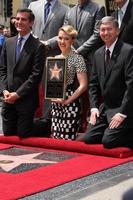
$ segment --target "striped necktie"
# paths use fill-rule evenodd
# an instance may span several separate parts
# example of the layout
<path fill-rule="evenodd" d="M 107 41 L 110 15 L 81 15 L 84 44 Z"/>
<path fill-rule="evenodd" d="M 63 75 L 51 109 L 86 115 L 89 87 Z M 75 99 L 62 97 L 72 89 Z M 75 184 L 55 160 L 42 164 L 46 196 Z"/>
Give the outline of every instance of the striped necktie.
<path fill-rule="evenodd" d="M 44 22 L 46 23 L 48 16 L 50 12 L 50 9 L 51 3 L 47 2 L 45 5 L 44 14 Z"/>

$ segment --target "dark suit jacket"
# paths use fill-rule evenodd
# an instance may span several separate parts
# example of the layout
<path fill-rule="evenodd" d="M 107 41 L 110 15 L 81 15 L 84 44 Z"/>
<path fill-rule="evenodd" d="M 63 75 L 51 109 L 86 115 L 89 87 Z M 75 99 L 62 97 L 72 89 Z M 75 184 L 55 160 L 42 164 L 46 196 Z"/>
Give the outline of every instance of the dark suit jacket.
<path fill-rule="evenodd" d="M 129 1 L 129 5 L 128 3 L 127 9 L 123 18 L 122 23 L 120 29 L 120 31 L 119 38 L 123 41 L 132 45 L 133 45 L 133 2 L 130 0 Z M 118 18 L 118 12 L 116 9 L 116 11 L 112 13 L 112 17 L 113 15 L 117 20 Z"/>
<path fill-rule="evenodd" d="M 94 65 L 92 69 L 92 74 L 91 74 L 89 87 L 90 101 L 91 108 L 98 108 L 99 106 L 99 95 L 103 95 L 103 101 L 104 105 L 102 109 L 104 108 L 107 115 L 108 120 L 110 121 L 112 116 L 117 113 L 121 113 L 127 115 L 127 120 L 124 120 L 128 122 L 130 117 L 132 119 L 130 125 L 131 126 L 133 126 L 133 50 L 132 46 L 122 42 L 118 41 L 117 42 L 113 51 L 109 65 L 109 68 L 105 76 L 105 68 L 104 70 L 105 64 L 104 65 L 105 55 L 105 48 L 104 46 L 97 50 L 94 56 Z"/>
<path fill-rule="evenodd" d="M 0 68 L 0 77 L 2 84 L 2 90 L 6 89 L 11 92 L 15 91 L 20 97 L 20 99 L 16 103 L 20 103 L 20 105 L 24 105 L 28 107 L 35 106 L 33 107 L 38 106 L 38 102 L 39 98 L 38 93 L 38 89 L 39 83 L 41 80 L 42 75 L 44 66 L 45 58 L 45 48 L 43 44 L 37 39 L 35 39 L 31 34 L 25 43 L 18 60 L 16 64 L 15 59 L 15 55 L 17 39 L 17 36 L 7 39 L 4 46 L 1 57 Z"/>
<path fill-rule="evenodd" d="M 66 15 L 64 23 L 67 24 L 72 25 L 78 32 L 78 36 L 74 44 L 74 48 L 82 55 L 89 60 L 90 63 L 92 63 L 92 59 L 94 51 L 101 46 L 101 40 L 99 36 L 98 24 L 101 19 L 105 16 L 105 8 L 89 0 L 87 4 L 85 5 L 83 9 L 83 13 L 79 24 L 77 24 L 77 13 L 78 5 L 77 5 L 73 7 L 69 10 L 67 15 Z"/>

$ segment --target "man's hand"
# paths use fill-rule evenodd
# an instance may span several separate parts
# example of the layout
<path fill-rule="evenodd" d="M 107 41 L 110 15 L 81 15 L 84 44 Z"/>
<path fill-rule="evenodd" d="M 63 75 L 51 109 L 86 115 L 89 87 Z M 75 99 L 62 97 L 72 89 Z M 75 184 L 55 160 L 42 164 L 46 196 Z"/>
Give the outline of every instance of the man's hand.
<path fill-rule="evenodd" d="M 110 129 L 117 128 L 121 125 L 125 118 L 118 113 L 116 114 L 112 117 L 110 124 L 109 123 L 109 127 Z"/>
<path fill-rule="evenodd" d="M 4 100 L 8 98 L 10 96 L 10 92 L 8 90 L 4 90 L 3 92 Z"/>
<path fill-rule="evenodd" d="M 13 104 L 15 103 L 18 98 L 19 100 L 19 97 L 17 93 L 15 92 L 11 92 L 11 93 L 7 91 L 7 92 L 4 93 L 4 100 L 6 103 Z"/>
<path fill-rule="evenodd" d="M 96 123 L 96 121 L 99 116 L 99 111 L 97 110 L 98 111 L 94 110 L 96 111 L 92 111 L 90 116 L 90 120 L 89 123 L 93 125 L 97 124 Z"/>

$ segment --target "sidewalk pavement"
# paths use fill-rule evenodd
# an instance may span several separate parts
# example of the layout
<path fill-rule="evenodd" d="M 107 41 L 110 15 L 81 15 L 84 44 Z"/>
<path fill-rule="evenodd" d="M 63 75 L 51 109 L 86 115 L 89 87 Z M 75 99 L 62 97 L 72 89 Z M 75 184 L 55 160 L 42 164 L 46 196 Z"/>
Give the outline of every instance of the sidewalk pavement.
<path fill-rule="evenodd" d="M 118 184 L 112 187 L 107 188 L 100 191 L 85 198 L 79 199 L 82 200 L 133 200 L 133 178 L 132 178 L 130 179 L 129 179 Z M 130 190 L 132 189 L 132 195 L 131 193 L 130 197 L 123 198 L 123 195 L 129 191 Z"/>

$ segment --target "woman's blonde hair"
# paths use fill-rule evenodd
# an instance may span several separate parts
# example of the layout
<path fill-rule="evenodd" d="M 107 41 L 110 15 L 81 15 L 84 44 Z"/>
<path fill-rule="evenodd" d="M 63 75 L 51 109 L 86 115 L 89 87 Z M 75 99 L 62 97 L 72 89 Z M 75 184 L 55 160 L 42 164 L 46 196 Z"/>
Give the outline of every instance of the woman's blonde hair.
<path fill-rule="evenodd" d="M 63 31 L 68 35 L 72 37 L 72 39 L 75 39 L 77 37 L 78 33 L 74 28 L 73 26 L 69 25 L 64 25 L 60 28 L 59 29 L 58 33 L 59 32 L 62 30 Z"/>

